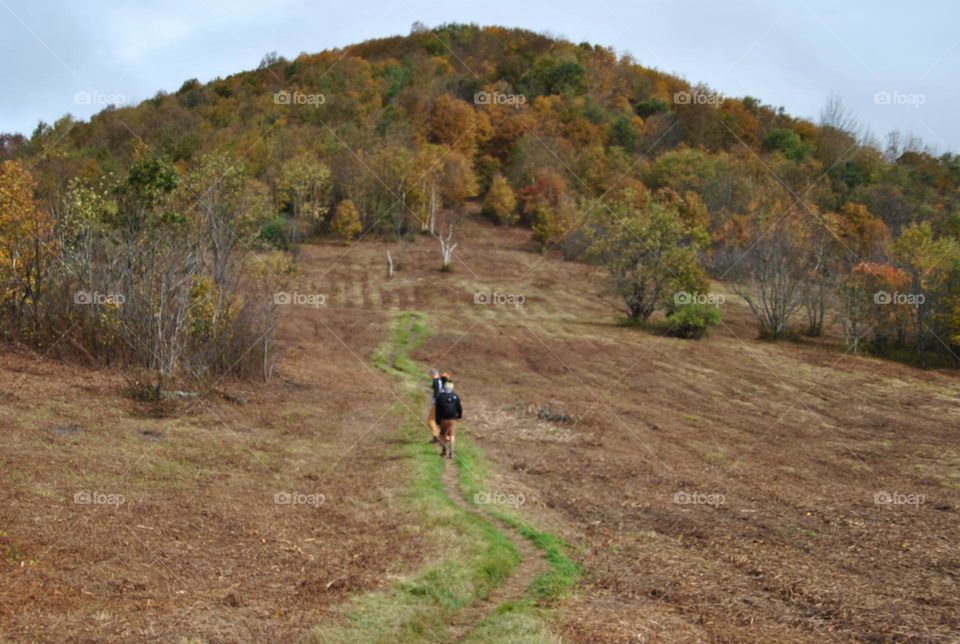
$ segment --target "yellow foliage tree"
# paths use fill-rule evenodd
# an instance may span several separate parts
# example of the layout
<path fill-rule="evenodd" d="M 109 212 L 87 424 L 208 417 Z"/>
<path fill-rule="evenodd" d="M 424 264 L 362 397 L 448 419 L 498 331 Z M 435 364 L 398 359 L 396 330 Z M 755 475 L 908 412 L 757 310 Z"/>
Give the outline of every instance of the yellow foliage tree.
<path fill-rule="evenodd" d="M 445 94 L 438 97 L 434 103 L 431 120 L 432 135 L 435 141 L 447 147 L 462 153 L 472 160 L 476 147 L 477 135 L 474 109 L 468 103 Z"/>
<path fill-rule="evenodd" d="M 498 174 L 494 177 L 484 202 L 483 212 L 499 224 L 512 224 L 517 221 L 516 204 L 516 198 L 510 184 L 503 176 Z"/>
<path fill-rule="evenodd" d="M 350 199 L 339 202 L 335 210 L 334 216 L 331 224 L 333 229 L 339 237 L 346 241 L 350 241 L 360 234 L 363 230 L 358 211 Z"/>
<path fill-rule="evenodd" d="M 43 211 L 34 196 L 36 182 L 30 171 L 14 161 L 5 161 L 0 168 L 0 303 L 10 307 L 17 318 L 29 303 L 35 304 L 42 288 L 44 271 L 56 246 L 53 234 L 53 223 L 48 213 Z"/>

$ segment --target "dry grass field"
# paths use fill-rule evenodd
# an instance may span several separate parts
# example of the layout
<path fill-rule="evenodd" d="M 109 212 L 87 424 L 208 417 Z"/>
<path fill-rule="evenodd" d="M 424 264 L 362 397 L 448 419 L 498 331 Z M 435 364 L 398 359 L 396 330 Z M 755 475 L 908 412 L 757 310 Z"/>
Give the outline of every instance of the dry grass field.
<path fill-rule="evenodd" d="M 439 600 L 454 626 L 443 630 L 421 620 L 409 640 L 497 639 L 488 622 L 501 603 L 528 600 L 529 641 L 638 642 L 669 641 L 955 641 L 960 631 L 960 449 L 960 400 L 955 372 L 930 371 L 843 352 L 835 338 L 776 343 L 758 341 L 748 310 L 721 283 L 723 324 L 700 342 L 670 338 L 658 324 L 646 330 L 622 326 L 588 267 L 535 253 L 527 231 L 494 227 L 470 215 L 463 223 L 453 272 L 440 273 L 437 242 L 424 237 L 401 252 L 401 270 L 386 280 L 383 243 L 366 241 L 352 248 L 327 242 L 303 246 L 297 292 L 326 295 L 325 307 L 291 307 L 278 335 L 285 349 L 274 380 L 265 384 L 225 380 L 167 403 L 161 415 L 127 396 L 131 376 L 119 370 L 93 370 L 7 347 L 0 354 L 0 554 L 0 641 L 290 641 L 346 637 L 345 629 L 368 596 L 391 597 L 449 553 L 440 529 L 483 531 L 505 553 L 501 570 L 456 601 Z M 427 378 L 414 390 L 374 363 L 403 312 L 417 312 L 430 332 L 411 353 L 417 369 L 435 365 L 452 372 L 465 406 L 463 461 L 421 468 L 433 454 L 425 427 L 402 430 L 426 415 Z M 484 460 L 482 484 L 492 499 L 514 499 L 509 515 L 560 539 L 579 570 L 574 587 L 556 595 L 522 592 L 546 567 L 530 560 L 548 551 L 525 546 L 525 529 L 505 524 L 469 494 L 473 454 Z M 431 475 L 450 503 L 418 510 L 417 482 Z M 500 294 L 479 303 L 476 293 Z"/>

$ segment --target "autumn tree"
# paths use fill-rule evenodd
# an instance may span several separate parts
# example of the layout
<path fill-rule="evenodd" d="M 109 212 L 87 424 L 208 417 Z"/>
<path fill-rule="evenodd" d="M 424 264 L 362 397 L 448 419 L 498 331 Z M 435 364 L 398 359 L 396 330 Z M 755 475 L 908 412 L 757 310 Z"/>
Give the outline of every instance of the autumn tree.
<path fill-rule="evenodd" d="M 358 211 L 352 201 L 348 199 L 337 204 L 331 225 L 333 230 L 340 238 L 347 242 L 351 241 L 358 235 L 363 232 L 363 228 Z"/>
<path fill-rule="evenodd" d="M 928 221 L 907 227 L 892 246 L 892 258 L 910 277 L 910 294 L 914 299 L 914 316 L 915 348 L 918 360 L 925 366 L 927 339 L 933 334 L 929 314 L 950 299 L 950 294 L 956 292 L 956 286 L 948 282 L 949 278 L 960 261 L 960 242 L 950 237 L 936 238 Z"/>
<path fill-rule="evenodd" d="M 516 222 L 518 217 L 516 210 L 517 200 L 509 183 L 503 176 L 498 174 L 494 177 L 489 190 L 484 201 L 483 213 L 499 224 L 512 224 Z"/>
<path fill-rule="evenodd" d="M 330 193 L 332 188 L 330 168 L 310 153 L 302 153 L 285 162 L 282 166 L 277 184 L 277 193 L 281 208 L 287 209 L 293 219 L 294 243 L 297 239 L 299 222 L 303 221 L 310 229 L 316 229 L 326 216 L 329 206 Z"/>
<path fill-rule="evenodd" d="M 40 206 L 34 195 L 36 183 L 29 170 L 15 161 L 4 161 L 0 167 L 0 305 L 6 307 L 13 317 L 15 324 L 19 324 L 28 305 L 32 308 L 35 326 L 39 324 L 38 304 L 45 286 L 45 274 L 56 248 L 52 219 Z"/>
<path fill-rule="evenodd" d="M 762 337 L 777 338 L 785 334 L 789 321 L 803 304 L 808 286 L 811 256 L 807 251 L 810 233 L 807 216 L 796 206 L 789 206 L 775 199 L 762 204 L 756 204 L 747 218 L 746 234 L 737 260 L 728 271 L 736 283 L 736 291 L 747 303 L 756 320 Z"/>
<path fill-rule="evenodd" d="M 861 290 L 869 280 L 875 280 L 885 273 L 885 248 L 890 238 L 889 230 L 879 218 L 873 216 L 863 204 L 847 202 L 839 212 L 825 214 L 822 225 L 816 228 L 811 239 L 810 250 L 813 254 L 810 284 L 804 303 L 808 316 L 808 332 L 813 329 L 820 330 L 824 322 L 827 304 L 831 297 L 835 296 L 838 317 L 851 349 L 857 350 L 861 339 L 859 330 L 869 308 L 862 304 Z"/>
<path fill-rule="evenodd" d="M 570 229 L 575 220 L 575 212 L 576 204 L 568 189 L 566 182 L 560 174 L 552 171 L 544 171 L 537 180 L 518 191 L 517 196 L 521 204 L 521 210 L 525 222 L 529 223 L 534 233 L 534 239 L 539 243 L 541 250 L 545 250 L 560 240 Z"/>
<path fill-rule="evenodd" d="M 265 187 L 248 179 L 243 163 L 228 155 L 214 153 L 202 157 L 193 171 L 188 174 L 184 183 L 185 209 L 196 214 L 196 224 L 202 229 L 198 232 L 203 244 L 209 246 L 215 305 L 213 320 L 215 324 L 224 312 L 225 303 L 237 284 L 238 275 L 239 250 L 247 249 L 272 211 Z"/>
<path fill-rule="evenodd" d="M 882 352 L 892 343 L 901 344 L 905 333 L 906 323 L 910 317 L 903 317 L 903 306 L 885 300 L 884 295 L 901 291 L 909 284 L 909 278 L 904 271 L 886 263 L 862 262 L 854 266 L 850 272 L 841 276 L 837 285 L 838 303 L 838 316 L 848 350 L 857 353 L 868 338 L 872 337 L 873 349 Z"/>
<path fill-rule="evenodd" d="M 440 186 L 440 195 L 444 204 L 451 206 L 462 206 L 465 200 L 476 196 L 478 189 L 477 181 L 471 161 L 464 155 L 455 151 L 451 151 L 443 158 L 442 175 Z"/>
<path fill-rule="evenodd" d="M 468 158 L 472 159 L 476 150 L 475 113 L 472 106 L 447 94 L 436 97 L 431 114 L 431 137 L 435 142 L 464 154 Z"/>
<path fill-rule="evenodd" d="M 707 242 L 706 231 L 701 227 L 684 220 L 679 203 L 672 198 L 652 199 L 641 209 L 628 202 L 615 203 L 608 212 L 601 212 L 590 224 L 591 245 L 588 252 L 589 257 L 605 269 L 609 291 L 622 301 L 629 319 L 636 321 L 645 321 L 658 309 L 669 305 L 679 291 L 700 292 L 705 291 L 705 277 L 698 261 L 698 253 Z"/>

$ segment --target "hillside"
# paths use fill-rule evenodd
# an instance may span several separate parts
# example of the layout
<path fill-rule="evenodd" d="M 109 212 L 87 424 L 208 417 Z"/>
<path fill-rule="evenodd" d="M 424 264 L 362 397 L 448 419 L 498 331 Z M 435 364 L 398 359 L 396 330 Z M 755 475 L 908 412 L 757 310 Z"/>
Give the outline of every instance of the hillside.
<path fill-rule="evenodd" d="M 391 378 L 372 367 L 393 322 L 404 310 L 421 313 L 432 334 L 412 356 L 453 371 L 467 411 L 462 439 L 478 445 L 490 461 L 485 491 L 525 498 L 518 515 L 564 537 L 583 573 L 574 594 L 550 602 L 549 631 L 567 641 L 716 640 L 843 641 L 860 638 L 946 639 L 960 627 L 955 584 L 959 464 L 952 453 L 958 409 L 954 377 L 808 344 L 782 345 L 756 341 L 747 307 L 732 300 L 724 305 L 724 325 L 697 344 L 619 326 L 580 265 L 548 258 L 537 261 L 528 232 L 502 230 L 474 218 L 467 223 L 472 243 L 462 251 L 463 267 L 446 274 L 435 272 L 436 245 L 422 239 L 406 251 L 404 268 L 389 282 L 382 277 L 383 247 L 363 243 L 346 255 L 337 243 L 304 246 L 297 291 L 328 294 L 325 308 L 298 307 L 285 317 L 278 334 L 289 346 L 271 383 L 254 387 L 227 380 L 201 400 L 182 400 L 167 418 L 152 418 L 126 396 L 123 372 L 81 369 L 7 350 L 2 355 L 3 486 L 10 494 L 0 513 L 7 583 L 0 592 L 0 632 L 12 639 L 100 639 L 291 640 L 315 626 L 339 623 L 347 596 L 400 585 L 451 553 L 444 526 L 424 529 L 425 515 L 409 506 L 419 453 L 436 460 L 425 425 L 426 378 L 410 403 L 419 420 L 409 436 L 397 427 L 407 411 Z M 521 308 L 473 303 L 476 289 L 528 295 Z M 73 504 L 78 489 L 126 496 L 120 506 Z M 274 504 L 277 490 L 325 495 L 317 507 Z M 444 640 L 442 626 L 428 621 L 412 639 Z M 883 493 L 922 496 L 920 504 L 875 503 Z M 715 503 L 676 503 L 681 493 L 716 499 Z"/>
<path fill-rule="evenodd" d="M 105 109 L 86 124 L 65 117 L 53 125 L 40 124 L 31 138 L 3 137 L 2 157 L 14 163 L 5 173 L 8 185 L 33 185 L 37 207 L 40 220 L 4 224 L 41 230 L 52 245 L 39 251 L 62 255 L 101 222 L 130 244 L 150 211 L 167 227 L 194 216 L 207 187 L 242 192 L 235 245 L 249 246 L 258 239 L 288 247 L 315 233 L 345 236 L 413 234 L 435 224 L 437 210 L 480 198 L 491 219 L 531 227 L 542 250 L 560 250 L 568 258 L 583 259 L 590 234 L 612 235 L 653 199 L 671 206 L 683 198 L 690 236 L 681 242 L 697 255 L 698 272 L 739 282 L 758 300 L 785 298 L 782 312 L 758 311 L 760 333 L 780 337 L 792 327 L 814 336 L 822 333 L 827 308 L 836 308 L 849 347 L 929 365 L 957 365 L 960 311 L 955 285 L 960 257 L 960 162 L 954 155 L 931 156 L 918 141 L 892 134 L 885 148 L 859 137 L 854 116 L 834 99 L 827 100 L 820 124 L 795 118 L 752 97 L 735 98 L 640 65 L 601 46 L 572 43 L 521 30 L 469 25 L 449 25 L 286 60 L 266 55 L 260 68 L 208 83 L 188 81 L 173 95 L 159 95 L 134 107 Z M 782 251 L 792 258 L 779 268 L 798 286 L 771 295 L 763 270 Z M 12 284 L 13 315 L 19 320 L 38 285 Z M 44 270 L 37 256 L 24 268 L 12 269 L 11 281 L 30 282 L 30 273 Z M 698 291 L 704 283 L 694 274 L 672 291 Z M 57 337 L 37 321 L 29 336 Z M 881 294 L 890 294 L 892 306 L 870 307 Z M 238 185 L 214 181 L 227 171 Z M 30 252 L 9 246 L 0 257 Z"/>
<path fill-rule="evenodd" d="M 429 29 L 417 24 L 411 33 L 286 60 L 267 54 L 259 68 L 103 112 L 84 123 L 66 117 L 25 137 L 0 136 L 0 484 L 8 493 L 0 522 L 0 641 L 630 642 L 665 641 L 950 641 L 959 629 L 957 373 L 960 361 L 960 159 L 893 136 L 881 150 L 837 99 L 828 98 L 819 123 L 796 118 L 775 107 L 676 78 L 605 48 L 516 29 L 455 24 Z M 426 427 L 430 368 L 449 371 L 465 406 L 454 459 L 440 459 Z"/>

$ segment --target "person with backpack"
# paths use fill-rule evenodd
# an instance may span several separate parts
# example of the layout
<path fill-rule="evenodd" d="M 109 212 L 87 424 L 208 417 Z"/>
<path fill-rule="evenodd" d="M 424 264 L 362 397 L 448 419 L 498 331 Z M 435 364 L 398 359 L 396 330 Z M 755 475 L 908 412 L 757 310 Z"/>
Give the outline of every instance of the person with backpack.
<path fill-rule="evenodd" d="M 428 425 L 432 436 L 430 443 L 439 443 L 439 427 L 436 420 L 436 399 L 443 391 L 444 385 L 449 378 L 449 374 L 445 372 L 441 374 L 437 369 L 431 369 L 430 374 L 432 381 L 432 397 L 431 406 L 428 417 Z"/>
<path fill-rule="evenodd" d="M 462 406 L 459 396 L 453 392 L 454 383 L 448 380 L 443 386 L 443 392 L 437 396 L 435 405 L 436 409 L 436 421 L 438 422 L 440 431 L 441 457 L 447 456 L 451 460 L 454 456 L 456 423 L 462 418 Z"/>

